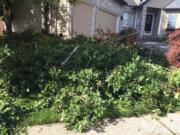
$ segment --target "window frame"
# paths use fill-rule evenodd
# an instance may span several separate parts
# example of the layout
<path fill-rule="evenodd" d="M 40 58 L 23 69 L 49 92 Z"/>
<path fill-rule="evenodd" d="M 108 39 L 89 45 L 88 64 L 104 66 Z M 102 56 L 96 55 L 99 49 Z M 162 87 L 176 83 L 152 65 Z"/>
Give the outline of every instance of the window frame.
<path fill-rule="evenodd" d="M 169 12 L 168 17 L 167 29 L 175 29 L 176 28 L 177 18 L 177 14 L 175 13 L 170 13 Z"/>
<path fill-rule="evenodd" d="M 122 26 L 125 28 L 133 28 L 134 24 L 134 13 L 131 11 L 127 11 L 129 12 L 125 12 L 123 15 L 123 21 Z M 124 16 L 127 15 L 127 17 Z"/>

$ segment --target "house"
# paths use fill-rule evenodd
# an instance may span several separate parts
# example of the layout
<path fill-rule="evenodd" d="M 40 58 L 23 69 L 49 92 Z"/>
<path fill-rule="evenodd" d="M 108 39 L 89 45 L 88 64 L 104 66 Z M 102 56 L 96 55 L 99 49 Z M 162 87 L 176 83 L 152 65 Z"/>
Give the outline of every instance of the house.
<path fill-rule="evenodd" d="M 180 28 L 180 1 L 178 0 L 141 0 L 137 7 L 135 7 L 136 13 L 135 19 L 136 24 L 135 28 L 140 32 L 140 38 L 148 38 L 152 39 L 155 38 L 159 38 L 165 35 L 167 30 L 173 30 L 179 28 Z"/>
<path fill-rule="evenodd" d="M 62 33 L 65 37 L 70 37 L 77 34 L 83 34 L 88 36 L 92 36 L 97 34 L 97 28 L 101 29 L 105 32 L 118 33 L 124 29 L 129 28 L 135 28 L 138 32 L 141 39 L 145 38 L 149 38 L 151 39 L 155 38 L 159 38 L 166 34 L 166 30 L 172 30 L 180 27 L 180 0 L 84 0 L 79 4 L 72 6 L 65 0 L 64 0 L 59 3 L 59 8 L 53 9 L 50 14 L 50 22 L 49 20 L 50 28 L 50 32 L 58 35 Z M 13 31 L 21 32 L 30 27 L 39 33 L 43 28 L 43 23 L 44 21 L 41 12 L 41 7 L 34 4 L 32 0 L 27 0 L 29 1 L 24 1 L 21 5 L 14 8 L 15 13 L 14 16 L 13 27 Z"/>
<path fill-rule="evenodd" d="M 121 17 L 125 11 L 131 10 L 131 8 L 128 8 L 126 2 L 123 0 L 85 0 L 79 4 L 75 6 L 71 6 L 66 0 L 59 2 L 59 8 L 55 9 L 52 10 L 49 16 L 50 16 L 50 32 L 53 33 L 58 34 L 56 35 L 63 33 L 63 35 L 67 37 L 71 37 L 73 35 L 79 34 L 83 34 L 88 36 L 92 36 L 96 34 L 97 27 L 98 28 L 102 29 L 106 32 L 118 33 L 120 30 L 120 21 Z M 13 31 L 19 32 L 23 31 L 29 27 L 33 28 L 35 31 L 39 32 L 42 30 L 43 26 L 43 20 L 44 22 L 42 15 L 40 11 L 41 7 L 38 6 L 33 3 L 33 0 L 27 0 L 29 1 L 25 1 L 22 4 L 17 6 L 18 7 L 14 9 L 15 12 L 13 24 Z"/>

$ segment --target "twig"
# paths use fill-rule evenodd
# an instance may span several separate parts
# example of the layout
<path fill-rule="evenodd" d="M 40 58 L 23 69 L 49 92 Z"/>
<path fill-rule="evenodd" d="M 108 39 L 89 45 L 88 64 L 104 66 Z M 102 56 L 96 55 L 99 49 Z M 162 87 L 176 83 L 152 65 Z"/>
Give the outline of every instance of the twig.
<path fill-rule="evenodd" d="M 151 49 L 151 51 L 149 56 L 149 60 L 150 60 L 154 50 L 153 46 Z"/>
<path fill-rule="evenodd" d="M 68 56 L 61 64 L 61 66 L 67 65 L 66 64 L 73 55 L 77 50 L 79 47 L 78 46 L 73 49 L 73 50 Z"/>

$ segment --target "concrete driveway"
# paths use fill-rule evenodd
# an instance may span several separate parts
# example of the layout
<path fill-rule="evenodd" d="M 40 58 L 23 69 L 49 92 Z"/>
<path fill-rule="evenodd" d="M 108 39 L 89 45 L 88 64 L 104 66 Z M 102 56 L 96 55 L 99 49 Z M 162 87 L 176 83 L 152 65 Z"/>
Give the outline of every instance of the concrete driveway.
<path fill-rule="evenodd" d="M 147 41 L 139 41 L 138 44 L 141 48 L 142 47 L 152 49 L 152 48 L 162 53 L 166 53 L 168 49 L 168 43 L 162 42 Z"/>
<path fill-rule="evenodd" d="M 180 135 L 180 112 L 179 112 L 172 114 L 168 114 L 167 117 L 155 117 L 151 115 L 147 115 L 142 117 L 136 118 L 138 117 L 126 118 L 111 120 L 105 120 L 95 128 L 86 133 L 77 133 L 73 131 L 67 131 L 62 123 L 53 124 L 49 125 L 35 126 L 28 128 L 28 135 Z"/>

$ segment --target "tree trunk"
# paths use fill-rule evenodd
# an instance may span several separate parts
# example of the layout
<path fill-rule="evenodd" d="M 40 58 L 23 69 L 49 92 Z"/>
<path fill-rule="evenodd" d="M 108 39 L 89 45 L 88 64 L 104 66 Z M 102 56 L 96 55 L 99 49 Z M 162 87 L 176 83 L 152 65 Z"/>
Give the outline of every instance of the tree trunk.
<path fill-rule="evenodd" d="M 4 19 L 6 27 L 6 31 L 8 35 L 12 33 L 12 25 L 13 17 L 12 13 L 11 8 L 7 8 L 5 9 L 4 10 Z"/>
<path fill-rule="evenodd" d="M 49 4 L 47 3 L 45 3 L 44 8 L 44 30 L 45 34 L 49 34 Z"/>

